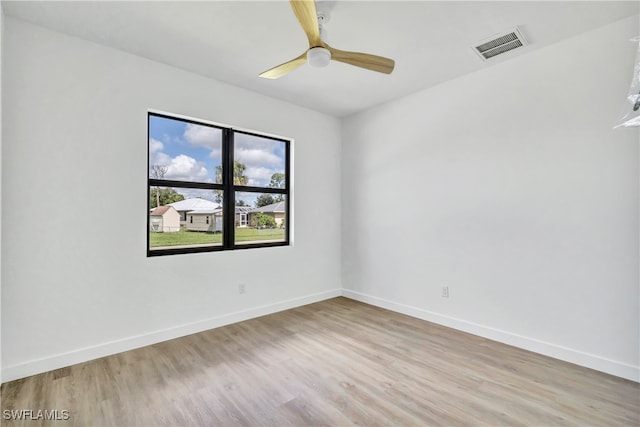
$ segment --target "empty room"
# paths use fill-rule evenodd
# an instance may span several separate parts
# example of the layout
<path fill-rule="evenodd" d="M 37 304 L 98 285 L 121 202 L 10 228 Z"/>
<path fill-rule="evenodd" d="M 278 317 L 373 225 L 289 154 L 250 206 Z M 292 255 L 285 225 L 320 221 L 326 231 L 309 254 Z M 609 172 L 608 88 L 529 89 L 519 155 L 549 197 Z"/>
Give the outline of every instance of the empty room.
<path fill-rule="evenodd" d="M 640 3 L 636 1 L 151 1 L 0 1 L 0 425 L 18 426 L 640 426 Z"/>

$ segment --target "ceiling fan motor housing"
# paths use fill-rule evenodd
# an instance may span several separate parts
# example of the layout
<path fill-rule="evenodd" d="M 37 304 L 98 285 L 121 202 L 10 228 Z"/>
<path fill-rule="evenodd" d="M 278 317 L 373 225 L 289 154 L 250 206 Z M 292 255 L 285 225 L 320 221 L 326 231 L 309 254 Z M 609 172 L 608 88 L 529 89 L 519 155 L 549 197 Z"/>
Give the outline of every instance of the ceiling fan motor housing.
<path fill-rule="evenodd" d="M 321 68 L 326 67 L 330 63 L 331 59 L 331 54 L 329 50 L 325 48 L 321 47 L 315 47 L 308 50 L 307 55 L 307 61 L 309 65 L 315 68 Z"/>

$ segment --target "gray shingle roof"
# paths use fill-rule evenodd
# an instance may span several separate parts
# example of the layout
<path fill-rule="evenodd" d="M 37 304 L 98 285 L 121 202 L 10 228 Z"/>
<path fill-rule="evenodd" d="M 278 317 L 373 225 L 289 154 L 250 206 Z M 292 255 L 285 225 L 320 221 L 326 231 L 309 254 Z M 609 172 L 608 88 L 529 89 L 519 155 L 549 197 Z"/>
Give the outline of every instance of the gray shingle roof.
<path fill-rule="evenodd" d="M 286 203 L 283 201 L 257 208 L 255 208 L 250 211 L 252 213 L 262 212 L 263 213 L 273 213 L 280 212 L 285 213 Z"/>

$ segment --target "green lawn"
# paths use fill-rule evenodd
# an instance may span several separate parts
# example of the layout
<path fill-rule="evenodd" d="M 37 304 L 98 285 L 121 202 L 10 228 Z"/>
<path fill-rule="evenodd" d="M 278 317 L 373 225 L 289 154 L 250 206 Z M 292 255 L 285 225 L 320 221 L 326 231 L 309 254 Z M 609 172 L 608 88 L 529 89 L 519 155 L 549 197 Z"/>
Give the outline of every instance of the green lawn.
<path fill-rule="evenodd" d="M 284 229 L 266 229 L 244 228 L 235 228 L 235 238 L 236 242 L 258 241 L 263 240 L 284 240 Z"/>
<path fill-rule="evenodd" d="M 188 245 L 210 245 L 222 243 L 222 233 L 210 233 L 189 231 L 183 228 L 178 232 L 157 233 L 153 232 L 149 232 L 150 248 L 160 247 Z M 263 229 L 259 230 L 254 228 L 236 228 L 235 232 L 236 242 L 248 242 L 266 240 L 284 240 L 284 229 Z"/>

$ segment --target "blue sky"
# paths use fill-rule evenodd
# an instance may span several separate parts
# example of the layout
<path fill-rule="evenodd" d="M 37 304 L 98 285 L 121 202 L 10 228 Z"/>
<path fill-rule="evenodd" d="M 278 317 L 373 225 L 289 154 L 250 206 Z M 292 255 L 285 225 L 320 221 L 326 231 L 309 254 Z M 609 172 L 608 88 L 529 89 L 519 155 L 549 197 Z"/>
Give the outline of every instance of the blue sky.
<path fill-rule="evenodd" d="M 216 128 L 188 123 L 154 116 L 150 116 L 149 128 L 150 138 L 149 144 L 150 156 L 150 167 L 156 164 L 162 165 L 168 168 L 164 178 L 173 180 L 207 182 L 215 182 L 215 167 L 220 164 L 221 144 L 222 131 Z"/>
<path fill-rule="evenodd" d="M 220 129 L 203 125 L 199 125 L 162 117 L 149 116 L 149 141 L 150 169 L 155 164 L 166 166 L 167 170 L 164 179 L 204 182 L 211 183 L 216 181 L 216 167 L 220 164 L 222 133 Z M 245 174 L 249 179 L 248 184 L 254 186 L 268 186 L 273 173 L 284 172 L 285 158 L 285 143 L 267 138 L 239 133 L 235 133 L 235 159 L 245 165 Z M 176 189 L 186 197 L 193 197 L 189 189 Z"/>

